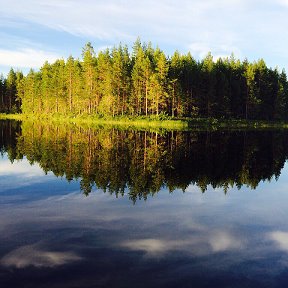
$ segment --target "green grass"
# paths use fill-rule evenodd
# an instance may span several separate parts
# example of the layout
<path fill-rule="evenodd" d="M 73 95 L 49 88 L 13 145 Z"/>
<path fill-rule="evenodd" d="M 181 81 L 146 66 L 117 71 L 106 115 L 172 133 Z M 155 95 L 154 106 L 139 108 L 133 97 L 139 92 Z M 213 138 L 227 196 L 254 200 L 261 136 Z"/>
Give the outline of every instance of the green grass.
<path fill-rule="evenodd" d="M 0 119 L 8 119 L 20 121 L 46 122 L 62 124 L 61 123 L 92 127 L 94 126 L 115 127 L 125 129 L 156 130 L 160 129 L 169 130 L 189 131 L 190 130 L 212 130 L 223 129 L 231 130 L 235 129 L 239 130 L 244 129 L 288 129 L 288 123 L 282 122 L 275 122 L 251 120 L 238 120 L 234 119 L 230 120 L 220 120 L 212 118 L 174 118 L 161 115 L 157 117 L 157 116 L 146 117 L 142 116 L 136 117 L 126 116 L 108 117 L 90 116 L 92 115 L 78 116 L 49 115 L 31 114 L 33 115 L 23 114 L 0 114 Z"/>
<path fill-rule="evenodd" d="M 0 112 L 0 120 L 13 120 L 22 121 L 23 119 L 23 114 L 1 114 Z"/>

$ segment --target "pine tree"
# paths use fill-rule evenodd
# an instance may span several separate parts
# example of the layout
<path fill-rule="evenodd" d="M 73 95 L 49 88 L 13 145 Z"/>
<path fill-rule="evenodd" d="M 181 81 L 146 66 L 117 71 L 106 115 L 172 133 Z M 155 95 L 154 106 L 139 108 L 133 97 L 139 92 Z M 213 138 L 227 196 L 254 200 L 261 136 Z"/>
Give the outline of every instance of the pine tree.
<path fill-rule="evenodd" d="M 131 65 L 127 46 L 123 48 L 121 45 L 117 48 L 113 47 L 111 56 L 112 68 L 112 92 L 114 96 L 116 109 L 115 114 L 121 114 L 123 115 L 126 109 L 128 97 L 130 92 L 130 69 Z"/>
<path fill-rule="evenodd" d="M 16 79 L 17 79 L 15 71 L 11 68 L 4 83 L 5 85 L 4 102 L 6 107 L 6 111 L 10 113 L 14 113 L 17 112 L 17 106 L 16 101 L 17 103 L 16 95 L 17 91 L 16 90 Z"/>
<path fill-rule="evenodd" d="M 22 112 L 28 114 L 36 112 L 35 109 L 35 105 L 37 96 L 39 95 L 37 89 L 37 83 L 36 74 L 33 69 L 30 69 L 29 73 L 25 77 L 23 82 L 24 92 L 21 99 L 22 105 Z"/>
<path fill-rule="evenodd" d="M 54 112 L 66 114 L 66 107 L 67 103 L 65 89 L 66 91 L 65 82 L 65 63 L 63 59 L 59 60 L 56 60 L 56 62 L 52 64 L 51 69 L 51 79 L 53 95 L 55 100 L 54 108 Z"/>
<path fill-rule="evenodd" d="M 112 62 L 110 54 L 109 49 L 105 49 L 107 50 L 98 54 L 97 63 L 97 78 L 98 80 L 97 85 L 97 89 L 99 92 L 101 99 L 99 105 L 99 113 L 103 115 L 109 115 L 115 116 L 116 109 L 115 105 L 116 99 L 113 87 L 113 79 Z"/>
<path fill-rule="evenodd" d="M 16 74 L 16 99 L 15 103 L 16 107 L 16 112 L 20 112 L 21 110 L 21 99 L 23 98 L 24 92 L 24 76 L 22 72 L 21 71 L 17 71 Z"/>
<path fill-rule="evenodd" d="M 255 73 L 255 65 L 250 63 L 249 62 L 246 66 L 246 69 L 244 73 L 246 80 L 247 89 L 246 91 L 245 110 L 245 119 L 249 119 L 249 118 L 253 117 L 253 111 L 250 111 L 252 107 L 252 106 L 258 102 L 256 90 Z"/>
<path fill-rule="evenodd" d="M 3 74 L 0 74 L 0 112 L 6 112 L 5 101 L 4 103 L 5 87 L 5 80 Z"/>
<path fill-rule="evenodd" d="M 96 67 L 96 61 L 94 48 L 90 42 L 88 42 L 85 46 L 82 51 L 82 55 L 83 63 L 82 61 L 83 68 L 84 90 L 84 98 L 87 99 L 88 108 L 87 111 L 90 115 L 92 112 L 92 106 L 93 98 L 97 96 L 95 92 Z M 100 99 L 96 99 L 96 105 L 98 105 Z"/>
<path fill-rule="evenodd" d="M 169 69 L 167 60 L 165 55 L 164 52 L 159 49 L 156 49 L 153 56 L 155 70 L 153 74 L 151 75 L 150 92 L 151 104 L 152 108 L 156 113 L 156 115 L 159 115 L 160 111 L 167 111 L 167 107 L 168 107 L 166 100 L 168 95 L 167 93 L 168 77 L 168 71 Z"/>
<path fill-rule="evenodd" d="M 52 86 L 56 84 L 52 82 L 53 73 L 51 65 L 50 65 L 47 60 L 41 68 L 40 67 L 41 77 L 41 95 L 38 95 L 39 100 L 39 106 L 38 110 L 40 114 L 41 113 L 45 111 L 46 113 L 50 113 L 51 111 L 51 106 L 53 94 L 55 92 L 55 88 L 54 90 Z"/>

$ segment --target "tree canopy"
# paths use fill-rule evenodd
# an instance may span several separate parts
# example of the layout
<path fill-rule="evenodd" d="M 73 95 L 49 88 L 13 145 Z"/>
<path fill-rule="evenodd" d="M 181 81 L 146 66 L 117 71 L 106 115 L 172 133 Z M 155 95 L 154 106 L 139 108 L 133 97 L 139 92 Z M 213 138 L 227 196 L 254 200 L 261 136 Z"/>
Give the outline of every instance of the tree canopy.
<path fill-rule="evenodd" d="M 83 49 L 81 59 L 75 59 L 71 56 L 66 60 L 60 59 L 52 63 L 45 62 L 38 72 L 31 69 L 25 77 L 22 72 L 11 69 L 7 77 L 0 76 L 0 112 L 10 113 L 21 112 L 27 114 L 45 114 L 78 115 L 89 114 L 105 116 L 130 115 L 134 116 L 167 115 L 174 117 L 202 117 L 273 120 L 288 120 L 288 85 L 285 71 L 269 68 L 263 59 L 250 63 L 246 58 L 243 62 L 235 58 L 233 54 L 229 57 L 214 59 L 210 52 L 203 60 L 195 60 L 190 53 L 182 54 L 177 51 L 171 56 L 167 56 L 159 47 L 154 48 L 150 43 L 142 43 L 138 38 L 132 48 L 131 54 L 126 44 L 96 53 L 91 43 L 87 43 Z"/>

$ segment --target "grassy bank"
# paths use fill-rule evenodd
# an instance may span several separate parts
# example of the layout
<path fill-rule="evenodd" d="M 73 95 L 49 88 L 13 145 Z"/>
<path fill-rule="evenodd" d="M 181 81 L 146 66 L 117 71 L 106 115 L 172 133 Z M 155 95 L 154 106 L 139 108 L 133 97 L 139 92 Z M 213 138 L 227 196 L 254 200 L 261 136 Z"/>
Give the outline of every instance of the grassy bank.
<path fill-rule="evenodd" d="M 288 123 L 282 122 L 257 121 L 255 120 L 238 120 L 234 119 L 230 120 L 221 120 L 210 118 L 172 118 L 160 116 L 158 117 L 130 117 L 126 116 L 116 117 L 109 117 L 83 116 L 76 117 L 74 116 L 50 115 L 43 115 L 11 114 L 0 114 L 0 119 L 4 120 L 29 121 L 37 122 L 38 121 L 43 122 L 42 121 L 62 124 L 60 123 L 82 125 L 91 127 L 96 126 L 106 126 L 117 127 L 127 129 L 127 128 L 146 129 L 155 129 L 178 130 L 184 131 L 195 130 L 202 130 L 233 129 L 288 129 Z"/>

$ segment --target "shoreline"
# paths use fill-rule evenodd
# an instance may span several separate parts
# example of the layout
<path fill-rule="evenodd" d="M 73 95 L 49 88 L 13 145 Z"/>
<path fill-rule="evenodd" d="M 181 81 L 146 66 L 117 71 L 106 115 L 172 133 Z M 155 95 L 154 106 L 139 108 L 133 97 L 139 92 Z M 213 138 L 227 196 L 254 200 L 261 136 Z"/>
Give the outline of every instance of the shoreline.
<path fill-rule="evenodd" d="M 4 114 L 0 113 L 0 120 L 9 120 L 38 122 L 47 121 L 51 123 L 79 125 L 83 125 L 91 127 L 96 126 L 117 127 L 127 129 L 131 128 L 147 130 L 152 129 L 177 130 L 182 131 L 205 130 L 212 130 L 225 129 L 229 130 L 256 129 L 288 129 L 288 123 L 283 122 L 267 121 L 260 120 L 226 119 L 204 118 L 173 118 L 160 116 L 158 117 L 145 117 L 141 116 L 135 117 L 130 116 L 112 117 L 100 117 L 88 115 L 89 116 L 78 116 L 44 115 L 39 114 L 35 115 L 27 114 Z"/>

